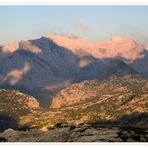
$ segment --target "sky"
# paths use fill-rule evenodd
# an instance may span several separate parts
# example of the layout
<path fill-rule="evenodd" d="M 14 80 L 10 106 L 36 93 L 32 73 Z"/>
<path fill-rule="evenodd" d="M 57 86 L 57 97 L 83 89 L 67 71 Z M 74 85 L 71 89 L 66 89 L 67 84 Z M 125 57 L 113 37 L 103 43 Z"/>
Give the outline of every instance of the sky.
<path fill-rule="evenodd" d="M 134 37 L 138 42 L 143 43 L 148 42 L 148 6 L 104 6 L 99 5 L 93 6 L 81 6 L 83 5 L 75 6 L 55 6 L 51 5 L 45 6 L 4 6 L 0 5 L 0 45 L 2 45 L 23 40 L 39 38 L 42 36 L 47 36 L 50 34 L 61 34 L 65 36 L 76 36 L 84 38 L 88 40 L 106 40 L 110 38 L 113 33 L 121 35 L 125 35 Z"/>

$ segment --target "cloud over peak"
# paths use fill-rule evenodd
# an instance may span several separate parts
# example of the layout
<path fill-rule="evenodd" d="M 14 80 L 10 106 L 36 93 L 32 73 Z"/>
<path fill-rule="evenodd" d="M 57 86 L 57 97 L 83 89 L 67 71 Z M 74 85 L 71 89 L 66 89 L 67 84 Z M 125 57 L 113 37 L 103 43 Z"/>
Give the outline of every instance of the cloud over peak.
<path fill-rule="evenodd" d="M 85 24 L 87 23 L 80 21 L 78 21 L 74 23 L 73 26 L 74 28 L 85 31 L 85 30 L 89 30 L 89 28 L 88 24 Z"/>

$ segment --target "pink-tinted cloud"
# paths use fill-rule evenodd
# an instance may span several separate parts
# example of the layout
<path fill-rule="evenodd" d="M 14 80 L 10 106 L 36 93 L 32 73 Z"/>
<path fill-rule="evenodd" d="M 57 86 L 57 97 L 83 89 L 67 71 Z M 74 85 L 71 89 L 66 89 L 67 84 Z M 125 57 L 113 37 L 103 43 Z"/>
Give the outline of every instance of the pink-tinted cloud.
<path fill-rule="evenodd" d="M 80 36 L 76 33 L 65 32 L 61 32 L 60 35 L 61 36 L 72 39 L 78 39 L 79 37 Z"/>
<path fill-rule="evenodd" d="M 148 50 L 148 44 L 143 47 L 145 48 L 143 49 Z"/>
<path fill-rule="evenodd" d="M 81 21 L 77 21 L 79 22 L 76 22 L 72 25 L 76 28 L 82 30 L 89 30 L 89 26 L 85 23 Z"/>
<path fill-rule="evenodd" d="M 29 41 L 20 41 L 19 44 L 19 48 L 21 48 L 32 52 L 33 53 L 38 54 L 42 53 L 42 50 L 38 47 L 34 45 Z"/>
<path fill-rule="evenodd" d="M 56 35 L 62 32 L 63 32 L 63 28 L 55 26 L 53 28 L 52 26 L 49 30 L 50 33 Z"/>
<path fill-rule="evenodd" d="M 11 85 L 15 85 L 18 81 L 20 81 L 25 74 L 30 70 L 30 66 L 29 63 L 26 62 L 24 65 L 25 66 L 21 69 L 15 69 L 11 71 L 8 73 L 7 72 L 6 79 L 7 81 L 8 79 Z"/>
<path fill-rule="evenodd" d="M 52 91 L 60 88 L 67 87 L 71 85 L 71 80 L 69 79 L 63 82 L 52 85 L 47 86 L 46 85 L 44 89 L 47 90 L 52 90 Z"/>
<path fill-rule="evenodd" d="M 75 32 L 73 32 L 65 31 L 63 28 L 59 27 L 55 27 L 57 26 L 50 28 L 50 35 L 55 35 L 64 37 L 74 39 L 80 38 L 79 34 Z"/>
<path fill-rule="evenodd" d="M 102 58 L 115 57 L 120 55 L 121 56 L 129 61 L 131 61 L 135 59 L 140 56 L 143 51 L 143 47 L 134 40 L 133 38 L 126 36 L 116 34 L 112 34 L 112 36 L 111 40 L 103 41 L 88 41 L 82 38 L 76 39 L 67 38 L 60 36 L 53 36 L 55 35 L 48 37 L 51 39 L 57 44 L 60 46 L 64 47 L 71 50 L 74 53 L 80 55 L 78 51 L 84 51 L 85 54 L 86 52 L 93 56 L 97 58 Z M 92 61 L 88 61 L 82 60 L 81 62 L 80 60 L 79 66 L 81 67 L 85 66 L 91 62 Z"/>
<path fill-rule="evenodd" d="M 17 43 L 11 43 L 13 44 L 8 44 L 4 46 L 2 46 L 2 51 L 5 53 L 11 53 L 15 51 L 19 48 L 19 44 Z"/>

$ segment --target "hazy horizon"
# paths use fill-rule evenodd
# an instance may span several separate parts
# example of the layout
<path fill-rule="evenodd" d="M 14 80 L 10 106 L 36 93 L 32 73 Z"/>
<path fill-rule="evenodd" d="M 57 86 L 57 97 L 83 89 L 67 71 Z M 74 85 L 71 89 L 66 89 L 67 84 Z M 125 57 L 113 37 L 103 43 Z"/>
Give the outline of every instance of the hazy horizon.
<path fill-rule="evenodd" d="M 1 23 L 0 32 L 1 32 L 0 36 L 1 40 L 0 41 L 0 46 L 8 43 L 15 42 L 21 40 L 25 40 L 29 39 L 38 38 L 41 36 L 45 36 L 51 33 L 64 34 L 69 34 L 87 39 L 88 40 L 100 40 L 109 39 L 112 33 L 116 33 L 118 34 L 125 35 L 133 37 L 137 40 L 142 43 L 146 43 L 148 36 L 148 32 L 146 28 L 148 25 L 148 19 L 145 14 L 148 14 L 148 6 L 103 6 L 99 5 L 93 6 L 52 6 L 49 5 L 45 6 L 0 6 L 0 13 Z"/>

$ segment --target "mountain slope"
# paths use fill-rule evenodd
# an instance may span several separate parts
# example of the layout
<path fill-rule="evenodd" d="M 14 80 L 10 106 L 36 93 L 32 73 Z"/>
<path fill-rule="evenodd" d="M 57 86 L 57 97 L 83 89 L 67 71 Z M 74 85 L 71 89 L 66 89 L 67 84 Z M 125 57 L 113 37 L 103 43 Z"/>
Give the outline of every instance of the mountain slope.
<path fill-rule="evenodd" d="M 43 106 L 48 106 L 52 96 L 60 89 L 68 86 L 74 83 L 80 82 L 84 80 L 101 79 L 109 79 L 112 75 L 116 75 L 121 76 L 127 74 L 132 74 L 137 72 L 124 62 L 131 61 L 136 58 L 140 55 L 142 50 L 140 46 L 133 40 L 129 38 L 125 37 L 113 36 L 112 40 L 101 43 L 90 42 L 80 39 L 75 39 L 56 36 L 51 36 L 47 37 L 42 37 L 39 39 L 25 41 L 21 41 L 13 45 L 13 44 L 2 46 L 0 52 L 0 88 L 14 88 L 20 90 L 33 96 L 37 98 Z M 125 51 L 131 53 L 131 49 L 132 51 L 131 58 L 126 56 L 128 54 L 123 54 L 124 56 L 116 57 L 120 52 L 124 53 Z M 102 49 L 106 49 L 106 53 L 103 57 Z M 114 54 L 110 54 L 110 52 L 114 52 Z M 137 55 L 136 57 L 132 55 Z"/>
<path fill-rule="evenodd" d="M 143 128 L 148 128 L 147 124 L 148 114 L 148 81 L 145 77 L 140 77 L 137 75 L 129 75 L 122 77 L 112 77 L 111 80 L 106 80 L 100 81 L 96 80 L 90 81 L 84 81 L 80 83 L 76 84 L 62 90 L 54 97 L 51 105 L 49 110 L 38 112 L 22 117 L 20 121 L 21 125 L 30 124 L 34 128 L 49 128 L 58 123 L 62 123 L 75 124 L 77 125 L 81 123 L 88 123 L 92 125 L 103 126 L 127 126 Z"/>
<path fill-rule="evenodd" d="M 97 97 L 99 100 L 99 97 L 106 96 L 113 96 L 113 97 L 117 95 L 125 97 L 126 95 L 130 95 L 131 97 L 135 98 L 135 96 L 143 95 L 143 93 L 146 94 L 148 90 L 147 87 L 147 79 L 145 80 L 138 76 L 126 75 L 124 77 L 120 77 L 118 78 L 115 76 L 110 79 L 111 80 L 95 81 L 97 80 L 89 81 L 84 81 L 80 83 L 76 84 L 73 85 L 67 88 L 62 90 L 53 98 L 53 103 L 52 101 L 51 107 L 56 108 L 62 107 L 63 106 L 67 106 L 71 104 L 76 103 L 82 100 L 86 100 L 90 98 Z"/>
<path fill-rule="evenodd" d="M 39 109 L 40 108 L 39 105 L 38 101 L 33 97 L 26 94 L 24 94 L 17 90 L 12 90 L 0 89 L 0 113 L 6 113 L 11 116 L 18 117 L 24 115 L 25 115 L 35 109 Z"/>
<path fill-rule="evenodd" d="M 131 63 L 130 62 L 130 66 L 134 68 L 137 72 L 142 73 L 146 76 L 148 76 L 148 65 L 147 67 L 148 63 L 148 51 L 146 50 L 145 50 L 142 55 Z"/>
<path fill-rule="evenodd" d="M 33 112 L 35 110 L 41 109 L 40 108 L 38 101 L 33 97 L 26 94 L 24 94 L 17 90 L 12 90 L 0 89 L 0 132 L 2 129 L 2 131 L 9 128 L 17 128 L 19 123 L 19 119 L 20 117 L 28 114 L 29 113 Z"/>

